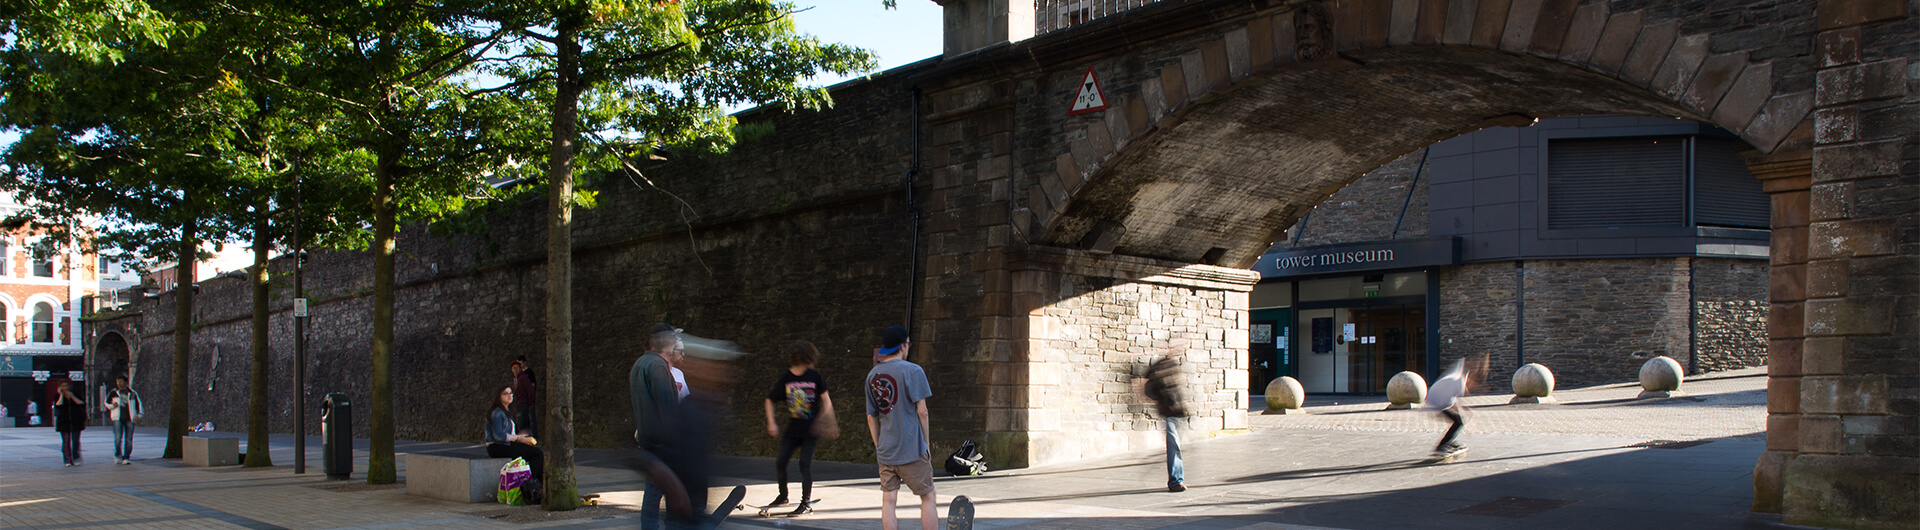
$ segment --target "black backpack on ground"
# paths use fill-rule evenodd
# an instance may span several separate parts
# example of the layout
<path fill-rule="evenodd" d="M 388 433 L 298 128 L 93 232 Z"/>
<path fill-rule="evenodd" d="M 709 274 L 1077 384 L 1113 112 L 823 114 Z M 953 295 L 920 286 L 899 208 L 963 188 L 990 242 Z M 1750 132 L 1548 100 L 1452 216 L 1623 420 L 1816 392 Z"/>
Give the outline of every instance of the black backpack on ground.
<path fill-rule="evenodd" d="M 945 470 L 952 475 L 957 476 L 980 475 L 987 471 L 987 467 L 983 462 L 985 457 L 979 451 L 976 444 L 970 440 L 962 442 L 959 448 L 951 454 L 944 464 Z"/>

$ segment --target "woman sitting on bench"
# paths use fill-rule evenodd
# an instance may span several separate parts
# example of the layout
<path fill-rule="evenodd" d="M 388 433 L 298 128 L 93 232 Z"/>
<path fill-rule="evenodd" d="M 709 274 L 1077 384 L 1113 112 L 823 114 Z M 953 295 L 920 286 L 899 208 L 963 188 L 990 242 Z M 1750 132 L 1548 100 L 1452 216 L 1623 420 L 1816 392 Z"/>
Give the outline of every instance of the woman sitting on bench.
<path fill-rule="evenodd" d="M 490 458 L 523 458 L 530 467 L 533 474 L 531 481 L 540 481 L 544 476 L 544 460 L 542 450 L 534 446 L 538 441 L 524 431 L 517 430 L 509 412 L 514 398 L 512 387 L 506 387 L 499 391 L 492 403 L 486 431 L 487 453 Z M 538 491 L 537 487 L 528 489 Z"/>

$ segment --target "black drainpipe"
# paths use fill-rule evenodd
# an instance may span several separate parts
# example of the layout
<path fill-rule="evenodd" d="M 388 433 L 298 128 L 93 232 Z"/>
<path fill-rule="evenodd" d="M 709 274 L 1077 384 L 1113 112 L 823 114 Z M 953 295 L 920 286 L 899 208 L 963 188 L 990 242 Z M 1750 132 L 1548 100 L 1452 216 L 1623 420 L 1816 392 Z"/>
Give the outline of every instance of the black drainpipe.
<path fill-rule="evenodd" d="M 1515 261 L 1516 269 L 1516 362 L 1515 369 L 1526 364 L 1524 357 L 1525 353 L 1524 341 L 1525 337 L 1525 285 L 1526 277 L 1524 260 Z"/>
<path fill-rule="evenodd" d="M 921 277 L 918 266 L 920 259 L 919 247 L 921 227 L 926 212 L 914 200 L 914 190 L 915 180 L 921 164 L 921 145 L 920 122 L 921 116 L 920 103 L 921 93 L 916 85 L 911 88 L 912 114 L 911 120 L 912 150 L 912 162 L 904 177 L 906 192 L 906 203 L 912 218 L 910 229 L 909 280 L 909 303 L 907 309 L 905 326 L 909 332 L 909 336 L 916 335 L 917 314 L 919 287 Z"/>

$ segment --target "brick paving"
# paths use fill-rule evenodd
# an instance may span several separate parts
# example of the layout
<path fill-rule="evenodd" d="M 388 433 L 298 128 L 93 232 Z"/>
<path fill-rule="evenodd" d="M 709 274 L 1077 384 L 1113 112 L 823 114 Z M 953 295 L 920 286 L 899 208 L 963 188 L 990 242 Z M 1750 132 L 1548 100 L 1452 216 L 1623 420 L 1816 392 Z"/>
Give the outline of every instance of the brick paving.
<path fill-rule="evenodd" d="M 942 516 L 953 495 L 968 495 L 978 505 L 977 527 L 1119 530 L 1169 528 L 1241 528 L 1281 530 L 1324 528 L 1607 528 L 1630 527 L 1759 528 L 1780 526 L 1777 517 L 1749 513 L 1751 469 L 1763 448 L 1765 369 L 1749 369 L 1686 382 L 1687 397 L 1635 401 L 1636 386 L 1614 385 L 1558 391 L 1559 405 L 1504 405 L 1508 396 L 1469 397 L 1476 411 L 1464 440 L 1473 449 L 1462 463 L 1433 467 L 1418 463 L 1445 426 L 1420 410 L 1385 411 L 1383 397 L 1310 399 L 1307 415 L 1252 415 L 1249 433 L 1189 442 L 1187 459 L 1189 492 L 1165 492 L 1163 454 L 1153 451 L 1113 455 L 1101 460 L 938 480 Z M 111 465 L 111 429 L 91 428 L 84 434 L 85 466 L 59 466 L 57 433 L 43 429 L 0 429 L 0 528 L 381 528 L 636 527 L 639 477 L 615 464 L 613 451 L 580 450 L 578 476 L 582 491 L 603 494 L 601 508 L 552 515 L 532 507 L 451 503 L 406 494 L 404 486 L 336 488 L 321 473 L 319 440 L 309 439 L 308 475 L 292 474 L 291 437 L 274 438 L 274 468 L 193 468 L 155 457 L 163 446 L 158 428 L 138 434 L 135 466 Z M 737 511 L 728 528 L 856 529 L 878 527 L 878 494 L 871 464 L 816 462 L 817 515 L 802 519 L 761 518 Z M 721 483 L 747 485 L 749 503 L 765 502 L 774 495 L 769 458 L 722 458 Z M 919 512 L 905 493 L 899 516 L 909 529 Z M 462 446 L 403 441 L 400 453 Z M 1694 446 L 1632 447 L 1651 440 L 1700 441 Z M 365 445 L 361 439 L 355 470 L 365 470 Z"/>

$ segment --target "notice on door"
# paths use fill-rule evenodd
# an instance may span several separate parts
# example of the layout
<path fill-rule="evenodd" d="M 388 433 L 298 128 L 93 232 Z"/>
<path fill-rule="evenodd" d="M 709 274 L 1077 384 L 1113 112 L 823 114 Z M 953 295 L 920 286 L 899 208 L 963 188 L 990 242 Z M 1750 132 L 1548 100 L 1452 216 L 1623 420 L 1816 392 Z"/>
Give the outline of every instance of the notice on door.
<path fill-rule="evenodd" d="M 1312 318 L 1311 345 L 1311 352 L 1318 354 L 1332 353 L 1333 349 L 1333 319 L 1329 317 Z"/>

